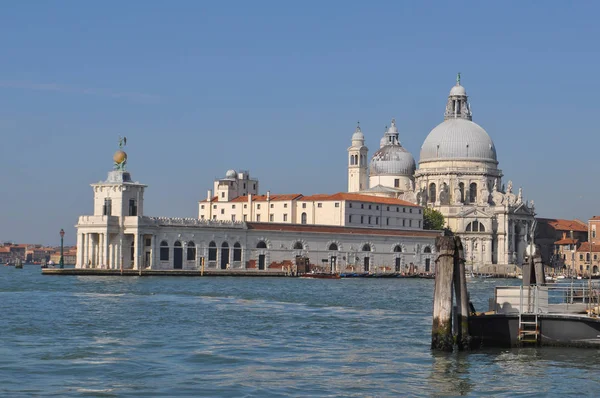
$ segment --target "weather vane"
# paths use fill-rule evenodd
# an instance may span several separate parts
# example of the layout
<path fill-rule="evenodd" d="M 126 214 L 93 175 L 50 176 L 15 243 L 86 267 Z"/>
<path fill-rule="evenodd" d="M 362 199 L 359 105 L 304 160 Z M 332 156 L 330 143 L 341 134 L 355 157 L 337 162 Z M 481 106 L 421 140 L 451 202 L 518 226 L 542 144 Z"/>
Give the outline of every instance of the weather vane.
<path fill-rule="evenodd" d="M 458 71 L 456 80 L 458 85 L 460 85 L 461 75 L 460 71 L 459 73 Z"/>

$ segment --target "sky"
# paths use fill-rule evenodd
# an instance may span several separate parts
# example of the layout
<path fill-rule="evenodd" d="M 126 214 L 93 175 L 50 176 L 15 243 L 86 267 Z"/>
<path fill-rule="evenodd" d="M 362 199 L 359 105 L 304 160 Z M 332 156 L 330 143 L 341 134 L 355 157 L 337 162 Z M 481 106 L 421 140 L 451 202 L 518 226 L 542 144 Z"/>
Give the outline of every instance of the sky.
<path fill-rule="evenodd" d="M 401 142 L 418 161 L 420 148 L 430 130 L 442 121 L 448 93 L 460 71 L 472 107 L 473 120 L 486 130 L 495 143 L 504 181 L 523 188 L 524 198 L 535 201 L 537 216 L 586 220 L 600 213 L 597 177 L 599 63 L 600 3 L 589 1 L 470 2 L 348 1 L 141 1 L 23 1 L 3 3 L 0 15 L 0 165 L 4 174 L 0 182 L 0 241 L 57 245 L 61 227 L 66 231 L 65 244 L 75 244 L 78 216 L 92 213 L 93 193 L 90 184 L 106 179 L 120 136 L 127 136 L 128 169 L 134 180 L 149 185 L 145 193 L 145 215 L 197 218 L 197 202 L 205 198 L 215 178 L 223 177 L 228 169 L 247 170 L 260 181 L 261 191 L 276 193 L 333 193 L 347 190 L 347 149 L 358 120 L 372 156 L 389 121 L 396 118 Z"/>

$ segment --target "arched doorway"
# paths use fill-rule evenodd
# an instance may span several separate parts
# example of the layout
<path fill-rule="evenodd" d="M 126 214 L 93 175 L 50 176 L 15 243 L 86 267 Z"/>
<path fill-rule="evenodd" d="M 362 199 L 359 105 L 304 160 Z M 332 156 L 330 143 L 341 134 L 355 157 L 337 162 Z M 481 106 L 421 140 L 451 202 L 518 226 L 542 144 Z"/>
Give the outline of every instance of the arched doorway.
<path fill-rule="evenodd" d="M 229 263 L 229 246 L 227 242 L 223 242 L 221 248 L 221 254 L 220 263 L 221 269 L 227 269 L 227 267 Z"/>
<path fill-rule="evenodd" d="M 337 272 L 337 257 L 334 253 L 334 255 L 330 255 L 329 262 L 330 262 L 331 272 L 333 273 Z M 335 243 L 331 243 L 328 248 L 329 251 L 338 251 L 339 249 L 337 244 Z"/>
<path fill-rule="evenodd" d="M 399 254 L 396 254 L 395 261 L 395 272 L 397 273 L 401 272 L 401 258 Z M 394 253 L 402 253 L 402 248 L 400 245 L 396 245 L 393 250 Z"/>
<path fill-rule="evenodd" d="M 174 259 L 173 260 L 173 268 L 176 269 L 182 269 L 183 267 L 183 250 L 182 245 L 180 241 L 176 241 L 174 244 L 173 255 Z"/>
<path fill-rule="evenodd" d="M 365 254 L 363 260 L 363 271 L 365 272 L 369 272 L 370 266 L 370 259 L 369 255 Z M 365 244 L 364 246 L 363 244 L 362 251 L 365 252 L 370 252 L 371 250 L 371 248 L 369 244 Z"/>
<path fill-rule="evenodd" d="M 234 243 L 233 252 L 233 262 L 234 266 L 240 266 L 240 265 L 242 258 L 242 250 L 241 246 L 239 242 Z"/>
<path fill-rule="evenodd" d="M 217 247 L 215 242 L 213 241 L 212 240 L 209 244 L 208 251 L 208 258 L 209 266 L 213 266 L 216 267 L 217 251 Z"/>
<path fill-rule="evenodd" d="M 263 271 L 266 267 L 266 256 L 264 253 L 260 253 L 258 257 L 258 269 Z M 265 241 L 259 241 L 256 247 L 258 249 L 267 249 L 267 245 Z"/>

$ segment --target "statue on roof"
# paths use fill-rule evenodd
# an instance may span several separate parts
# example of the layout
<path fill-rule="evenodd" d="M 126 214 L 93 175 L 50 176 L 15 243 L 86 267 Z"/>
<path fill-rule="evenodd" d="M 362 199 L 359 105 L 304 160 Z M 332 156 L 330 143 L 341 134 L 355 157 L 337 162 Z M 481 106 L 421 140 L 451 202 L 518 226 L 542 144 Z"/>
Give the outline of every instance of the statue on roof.
<path fill-rule="evenodd" d="M 461 73 L 459 72 L 457 73 L 457 77 L 456 79 L 457 85 L 460 85 L 461 75 Z"/>
<path fill-rule="evenodd" d="M 125 167 L 127 162 L 127 153 L 121 149 L 126 145 L 127 140 L 126 137 L 119 137 L 119 150 L 117 150 L 113 156 L 114 165 L 114 169 L 117 170 L 121 171 L 125 171 Z"/>

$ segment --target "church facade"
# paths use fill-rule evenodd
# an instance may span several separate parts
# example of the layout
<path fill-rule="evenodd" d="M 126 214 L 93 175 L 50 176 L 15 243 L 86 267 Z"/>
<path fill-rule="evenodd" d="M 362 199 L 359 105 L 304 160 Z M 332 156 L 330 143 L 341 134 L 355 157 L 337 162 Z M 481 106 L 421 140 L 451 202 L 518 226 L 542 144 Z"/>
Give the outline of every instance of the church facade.
<path fill-rule="evenodd" d="M 528 240 L 535 225 L 535 210 L 533 200 L 526 204 L 521 187 L 515 194 L 511 181 L 504 185 L 502 172 L 498 167 L 496 149 L 491 138 L 483 128 L 472 121 L 472 115 L 465 88 L 460 85 L 460 74 L 455 85 L 450 91 L 446 105 L 443 121 L 428 134 L 421 148 L 418 169 L 413 157 L 400 143 L 398 130 L 394 119 L 381 140 L 380 148 L 375 152 L 368 166 L 366 160 L 368 150 L 364 144 L 364 135 L 358 126 L 352 137 L 352 144 L 348 149 L 349 191 L 378 196 L 395 197 L 440 211 L 445 217 L 446 227 L 462 238 L 468 267 L 481 272 L 497 271 L 495 265 L 520 265 L 523 261 Z M 368 178 L 368 186 L 364 183 Z"/>

